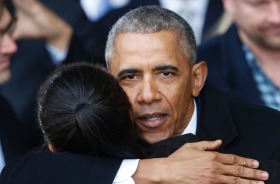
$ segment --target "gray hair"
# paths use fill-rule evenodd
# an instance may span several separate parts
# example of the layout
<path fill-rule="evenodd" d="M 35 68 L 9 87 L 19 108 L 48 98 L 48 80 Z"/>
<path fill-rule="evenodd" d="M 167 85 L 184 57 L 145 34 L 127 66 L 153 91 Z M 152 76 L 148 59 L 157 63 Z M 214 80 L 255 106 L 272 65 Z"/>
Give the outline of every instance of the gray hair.
<path fill-rule="evenodd" d="M 120 18 L 113 26 L 109 33 L 106 45 L 105 54 L 106 63 L 108 68 L 110 61 L 114 56 L 115 40 L 118 35 L 124 33 L 135 33 L 144 34 L 155 33 L 161 31 L 174 31 L 179 33 L 178 39 L 180 47 L 181 52 L 189 59 L 191 65 L 195 63 L 196 57 L 196 43 L 194 34 L 192 29 L 188 23 L 181 17 L 175 13 L 169 10 L 162 8 L 158 6 L 147 6 L 141 7 L 130 11 Z"/>

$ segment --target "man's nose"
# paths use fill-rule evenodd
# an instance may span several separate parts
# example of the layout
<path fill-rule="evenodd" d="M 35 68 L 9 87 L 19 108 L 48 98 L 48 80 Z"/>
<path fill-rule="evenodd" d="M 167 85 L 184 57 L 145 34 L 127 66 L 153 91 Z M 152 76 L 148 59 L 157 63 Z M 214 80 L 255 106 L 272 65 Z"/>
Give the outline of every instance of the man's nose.
<path fill-rule="evenodd" d="M 137 98 L 138 103 L 147 104 L 151 104 L 157 101 L 160 101 L 162 96 L 161 97 L 161 92 L 159 90 L 156 82 L 155 79 L 151 78 L 147 78 L 142 81 L 142 85 L 141 85 L 139 94 Z"/>
<path fill-rule="evenodd" d="M 278 0 L 277 1 L 273 1 L 270 5 L 268 18 L 271 23 L 274 24 L 278 24 L 279 26 L 280 22 L 280 1 Z"/>
<path fill-rule="evenodd" d="M 12 37 L 8 34 L 5 34 L 1 40 L 0 45 L 0 54 L 7 55 L 14 54 L 17 50 L 17 46 L 15 42 Z"/>

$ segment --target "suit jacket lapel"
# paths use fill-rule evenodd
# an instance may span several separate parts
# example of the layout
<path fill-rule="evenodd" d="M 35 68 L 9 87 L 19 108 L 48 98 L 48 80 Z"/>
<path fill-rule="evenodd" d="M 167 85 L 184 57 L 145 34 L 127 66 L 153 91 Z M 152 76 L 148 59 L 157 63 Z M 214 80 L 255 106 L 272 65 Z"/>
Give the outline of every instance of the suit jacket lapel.
<path fill-rule="evenodd" d="M 206 84 L 206 85 L 199 96 L 196 100 L 198 109 L 198 126 L 196 134 L 200 140 L 214 140 L 221 139 L 223 142 L 224 147 L 237 137 L 238 134 L 235 125 L 234 121 L 232 117 L 230 107 L 228 101 L 223 97 L 223 93 L 221 93 L 212 87 Z"/>

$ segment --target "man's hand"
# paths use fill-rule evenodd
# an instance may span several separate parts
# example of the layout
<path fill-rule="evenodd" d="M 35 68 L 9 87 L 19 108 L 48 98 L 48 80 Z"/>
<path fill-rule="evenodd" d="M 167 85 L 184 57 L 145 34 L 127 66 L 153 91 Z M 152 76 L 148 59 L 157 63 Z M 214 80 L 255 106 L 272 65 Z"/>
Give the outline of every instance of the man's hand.
<path fill-rule="evenodd" d="M 253 183 L 259 184 L 268 179 L 268 173 L 256 169 L 259 165 L 258 161 L 229 154 L 223 154 L 213 151 L 221 145 L 221 140 L 216 141 L 206 141 L 195 143 L 187 143 L 174 153 L 167 158 L 159 159 L 141 160 L 136 172 L 133 177 L 136 183 L 164 183 L 195 184 L 216 184 L 225 183 L 255 184 Z"/>
<path fill-rule="evenodd" d="M 15 32 L 12 36 L 16 39 L 29 38 L 42 38 L 46 40 L 46 42 L 60 49 L 64 49 L 68 48 L 68 45 L 72 35 L 72 30 L 71 26 L 49 9 L 37 0 L 13 0 L 15 6 L 17 10 L 18 22 Z"/>

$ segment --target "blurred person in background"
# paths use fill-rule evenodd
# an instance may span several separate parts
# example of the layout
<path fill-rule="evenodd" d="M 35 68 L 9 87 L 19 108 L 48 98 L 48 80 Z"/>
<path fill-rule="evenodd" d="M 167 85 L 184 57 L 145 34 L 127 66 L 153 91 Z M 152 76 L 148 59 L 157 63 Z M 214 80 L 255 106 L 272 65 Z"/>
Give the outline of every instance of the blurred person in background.
<path fill-rule="evenodd" d="M 52 35 L 48 29 L 42 29 L 42 34 L 48 31 L 49 37 L 33 39 L 25 39 L 17 41 L 18 49 L 16 53 L 11 58 L 11 65 L 10 65 L 12 77 L 8 82 L 1 86 L 0 92 L 11 105 L 20 121 L 27 140 L 25 144 L 23 145 L 26 150 L 31 150 L 41 144 L 43 140 L 39 127 L 37 125 L 37 119 L 35 111 L 36 109 L 36 99 L 35 99 L 39 85 L 55 67 L 57 65 L 52 60 L 46 49 L 48 44 L 47 43 L 55 44 L 50 37 L 54 37 L 57 35 Z M 67 3 L 58 3 L 51 0 L 47 0 L 48 6 L 52 6 L 54 10 L 60 12 L 59 15 L 63 17 L 68 17 L 69 25 L 74 24 L 76 15 L 73 11 L 73 14 L 60 11 L 64 8 L 69 9 L 76 6 L 75 1 L 68 0 Z M 17 16 L 17 25 L 14 30 L 13 34 L 17 34 L 19 27 L 22 29 L 31 25 L 25 20 L 26 16 L 15 8 L 15 12 Z M 52 28 L 62 29 L 64 32 L 65 37 L 68 32 L 66 26 L 62 25 Z M 58 19 L 55 17 L 51 20 L 55 24 Z M 41 17 L 36 14 L 36 17 L 40 20 Z M 12 36 L 17 39 L 16 35 Z M 28 1 L 24 1 L 24 3 L 28 3 Z M 57 47 L 61 47 L 61 45 L 57 45 Z"/>
<path fill-rule="evenodd" d="M 207 80 L 212 84 L 222 90 L 238 96 L 250 102 L 265 105 L 275 109 L 280 110 L 280 22 L 280 0 L 223 0 L 224 7 L 227 13 L 233 17 L 235 24 L 231 26 L 229 30 L 221 36 L 201 45 L 198 51 L 198 61 L 203 60 L 207 62 L 209 73 Z"/>
<path fill-rule="evenodd" d="M 24 133 L 21 127 L 21 124 L 18 120 L 14 112 L 9 104 L 4 97 L 0 95 L 0 118 L 1 116 L 0 125 L 0 171 L 1 171 L 6 162 L 10 161 L 17 156 L 24 153 L 23 145 L 25 144 L 25 138 Z M 13 13 L 10 4 L 6 1 L 0 0 L 0 87 L 5 83 L 11 78 L 11 72 L 10 68 L 11 60 L 11 55 L 17 51 L 17 47 L 15 42 L 11 36 L 15 28 L 16 18 Z M 20 87 L 16 89 L 20 91 Z"/>

